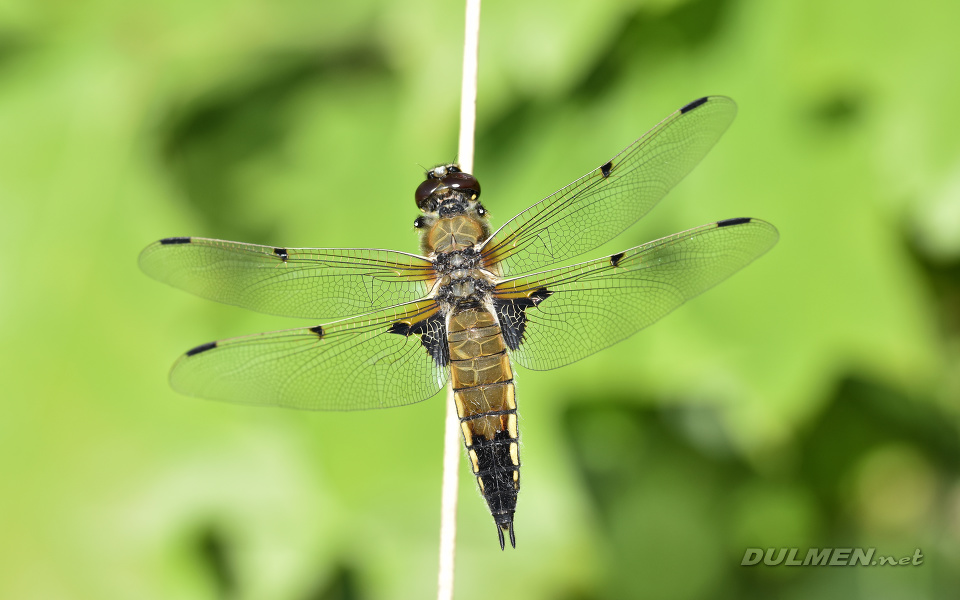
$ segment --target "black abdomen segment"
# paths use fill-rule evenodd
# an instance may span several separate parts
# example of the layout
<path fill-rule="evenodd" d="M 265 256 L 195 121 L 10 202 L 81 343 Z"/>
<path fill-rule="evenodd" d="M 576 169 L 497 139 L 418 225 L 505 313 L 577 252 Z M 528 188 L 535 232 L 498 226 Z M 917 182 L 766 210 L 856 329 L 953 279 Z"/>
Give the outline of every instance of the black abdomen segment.
<path fill-rule="evenodd" d="M 473 472 L 497 526 L 501 548 L 505 547 L 504 532 L 508 532 L 512 544 L 515 548 L 513 521 L 519 487 L 519 454 L 517 418 L 512 368 L 506 352 L 506 345 L 495 315 L 480 307 L 451 315 L 448 330 L 451 377 L 461 429 Z"/>
<path fill-rule="evenodd" d="M 504 533 L 508 531 L 512 547 L 516 547 L 513 521 L 519 488 L 519 441 L 513 380 L 500 383 L 454 390 L 462 432 L 473 472 L 497 526 L 501 548 L 505 546 Z M 490 410 L 471 411 L 486 405 Z"/>

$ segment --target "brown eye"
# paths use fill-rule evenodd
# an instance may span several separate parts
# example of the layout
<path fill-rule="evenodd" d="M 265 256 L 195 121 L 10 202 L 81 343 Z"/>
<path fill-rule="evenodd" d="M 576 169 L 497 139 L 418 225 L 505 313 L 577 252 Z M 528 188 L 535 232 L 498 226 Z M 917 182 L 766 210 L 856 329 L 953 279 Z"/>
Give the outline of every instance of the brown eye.
<path fill-rule="evenodd" d="M 428 201 L 430 197 L 437 189 L 443 185 L 440 180 L 432 179 L 427 179 L 419 185 L 415 193 L 415 200 L 418 207 L 422 210 L 433 210 L 427 207 L 432 203 Z"/>
<path fill-rule="evenodd" d="M 478 181 L 472 174 L 458 172 L 456 173 L 448 173 L 448 175 L 441 179 L 442 183 L 451 188 L 461 191 L 473 191 L 478 197 L 480 194 L 480 186 Z"/>

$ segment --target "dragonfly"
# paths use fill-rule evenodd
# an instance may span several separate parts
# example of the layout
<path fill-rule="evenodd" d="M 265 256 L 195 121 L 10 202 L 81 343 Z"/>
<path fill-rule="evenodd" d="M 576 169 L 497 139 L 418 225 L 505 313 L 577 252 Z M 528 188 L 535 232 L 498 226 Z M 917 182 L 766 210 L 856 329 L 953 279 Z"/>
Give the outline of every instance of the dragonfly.
<path fill-rule="evenodd" d="M 727 97 L 710 95 L 685 104 L 611 159 L 493 229 L 477 178 L 451 163 L 428 170 L 415 192 L 420 254 L 365 248 L 289 248 L 194 237 L 169 237 L 153 243 L 140 253 L 139 266 L 150 277 L 204 298 L 275 315 L 316 320 L 316 325 L 224 339 L 196 346 L 179 357 L 169 375 L 170 386 L 182 394 L 236 403 L 320 411 L 350 411 L 396 407 L 428 400 L 450 382 L 471 471 L 493 517 L 502 551 L 506 533 L 515 549 L 514 518 L 521 481 L 514 363 L 533 370 L 550 370 L 573 363 L 625 339 L 746 266 L 774 246 L 780 237 L 774 225 L 756 218 L 727 218 L 586 262 L 557 266 L 604 244 L 638 221 L 702 160 L 735 118 L 737 105 Z"/>

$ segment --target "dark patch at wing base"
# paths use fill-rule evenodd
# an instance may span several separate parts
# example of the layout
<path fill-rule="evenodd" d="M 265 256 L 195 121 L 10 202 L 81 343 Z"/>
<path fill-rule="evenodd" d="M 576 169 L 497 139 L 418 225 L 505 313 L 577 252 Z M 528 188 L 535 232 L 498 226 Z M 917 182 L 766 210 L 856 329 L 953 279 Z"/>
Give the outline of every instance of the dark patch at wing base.
<path fill-rule="evenodd" d="M 745 224 L 751 222 L 751 218 L 732 218 L 717 222 L 717 227 L 723 227 L 737 225 Z"/>
<path fill-rule="evenodd" d="M 610 259 L 610 263 L 613 267 L 617 267 L 620 261 L 624 256 L 626 252 L 621 252 L 611 256 Z"/>
<path fill-rule="evenodd" d="M 601 166 L 600 168 L 603 178 L 609 177 L 612 169 L 612 161 L 608 161 L 608 162 Z"/>
<path fill-rule="evenodd" d="M 309 328 L 309 332 L 310 331 L 314 333 L 317 334 L 318 337 L 322 339 L 324 335 L 324 331 L 322 326 L 319 325 L 314 327 Z"/>
<path fill-rule="evenodd" d="M 200 353 L 217 347 L 217 342 L 210 342 L 198 346 L 191 349 L 186 352 L 186 356 L 193 356 Z"/>
<path fill-rule="evenodd" d="M 680 114 L 686 113 L 704 104 L 708 101 L 709 97 L 703 97 L 689 103 L 680 109 Z"/>
<path fill-rule="evenodd" d="M 186 244 L 191 242 L 191 237 L 171 237 L 158 240 L 161 245 Z"/>
<path fill-rule="evenodd" d="M 387 332 L 407 336 L 414 334 L 421 336 L 421 343 L 435 361 L 438 366 L 442 367 L 449 364 L 449 350 L 445 320 L 440 312 L 424 320 L 417 322 L 412 325 L 403 321 L 393 323 Z"/>
<path fill-rule="evenodd" d="M 516 350 L 523 341 L 523 335 L 526 324 L 526 317 L 525 310 L 538 305 L 553 293 L 545 288 L 540 288 L 524 298 L 504 299 L 494 298 L 494 306 L 505 342 L 510 350 Z"/>

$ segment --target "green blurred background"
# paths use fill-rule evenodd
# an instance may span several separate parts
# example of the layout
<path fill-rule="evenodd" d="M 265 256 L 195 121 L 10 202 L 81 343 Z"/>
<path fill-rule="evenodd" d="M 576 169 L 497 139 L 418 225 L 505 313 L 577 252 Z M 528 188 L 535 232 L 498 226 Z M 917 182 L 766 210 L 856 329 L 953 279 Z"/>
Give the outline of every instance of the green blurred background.
<path fill-rule="evenodd" d="M 614 598 L 948 598 L 960 589 L 960 116 L 960 6 L 954 1 L 667 0 L 489 2 L 483 6 L 476 172 L 495 225 L 602 162 L 680 105 L 706 94 L 729 94 L 741 105 L 738 120 L 705 161 L 649 216 L 594 257 L 723 217 L 754 216 L 779 226 L 781 243 L 757 263 L 640 335 L 561 371 L 517 373 L 524 462 L 515 551 L 500 552 L 491 518 L 462 462 L 456 597 L 579 600 Z M 0 473 L 0 597 L 14 599 L 246 599 L 427 598 L 435 593 L 443 397 L 396 410 L 341 415 L 249 408 L 179 397 L 166 384 L 167 368 L 183 350 L 209 340 L 301 324 L 208 302 L 150 281 L 135 266 L 139 250 L 161 236 L 194 235 L 286 246 L 415 248 L 413 192 L 425 167 L 456 158 L 463 6 L 458 2 L 183 1 L 140 2 L 105 1 L 0 3 L 0 273 Z M 746 547 L 875 547 L 881 555 L 925 554 L 919 567 L 741 567 Z"/>

